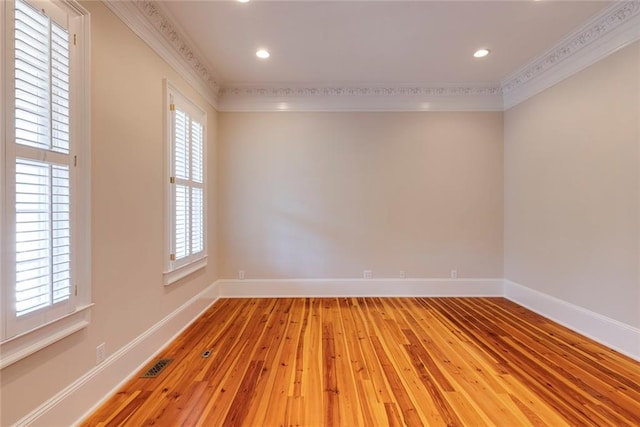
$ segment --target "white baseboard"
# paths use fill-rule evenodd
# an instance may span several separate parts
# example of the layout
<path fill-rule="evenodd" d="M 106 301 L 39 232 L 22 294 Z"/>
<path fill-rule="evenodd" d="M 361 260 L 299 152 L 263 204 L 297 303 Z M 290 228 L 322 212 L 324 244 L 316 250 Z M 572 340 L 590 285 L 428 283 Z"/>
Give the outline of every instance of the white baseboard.
<path fill-rule="evenodd" d="M 174 339 L 220 297 L 215 282 L 179 307 L 152 327 L 110 356 L 101 364 L 95 367 L 16 423 L 17 426 L 62 426 L 77 425 L 100 405 L 154 357 L 166 344 Z"/>
<path fill-rule="evenodd" d="M 640 361 L 640 330 L 583 308 L 507 280 L 499 279 L 300 279 L 228 280 L 219 280 L 191 299 L 94 368 L 17 422 L 17 426 L 60 426 L 77 425 L 99 406 L 154 357 L 166 344 L 174 339 L 219 298 L 278 297 L 434 297 L 504 297 L 632 358 Z"/>
<path fill-rule="evenodd" d="M 504 284 L 504 297 L 533 311 L 570 329 L 634 359 L 640 362 L 640 329 L 634 327 L 586 309 L 505 279 Z"/>
<path fill-rule="evenodd" d="M 216 281 L 222 297 L 237 298 L 260 297 L 406 297 L 482 296 L 502 296 L 503 280 L 499 279 L 272 279 L 228 280 Z"/>

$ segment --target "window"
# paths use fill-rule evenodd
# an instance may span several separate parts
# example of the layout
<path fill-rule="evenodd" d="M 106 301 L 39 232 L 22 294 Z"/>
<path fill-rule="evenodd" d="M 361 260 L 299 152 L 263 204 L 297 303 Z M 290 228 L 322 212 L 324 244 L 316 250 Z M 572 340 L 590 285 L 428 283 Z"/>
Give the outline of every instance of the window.
<path fill-rule="evenodd" d="M 37 7 L 26 0 L 16 0 L 2 4 L 3 87 L 3 123 L 2 234 L 2 292 L 0 344 L 1 354 L 0 367 L 5 366 L 85 326 L 89 320 L 86 312 L 90 299 L 90 274 L 88 202 L 89 181 L 87 76 L 89 71 L 84 59 L 88 46 L 87 13 L 72 2 L 62 4 L 38 1 Z"/>
<path fill-rule="evenodd" d="M 166 82 L 166 91 L 168 172 L 167 213 L 168 222 L 166 243 L 167 249 L 165 276 L 165 284 L 169 284 L 205 266 L 206 262 L 206 200 L 205 196 L 206 166 L 205 142 L 206 138 L 206 113 L 190 101 L 168 82 Z"/>

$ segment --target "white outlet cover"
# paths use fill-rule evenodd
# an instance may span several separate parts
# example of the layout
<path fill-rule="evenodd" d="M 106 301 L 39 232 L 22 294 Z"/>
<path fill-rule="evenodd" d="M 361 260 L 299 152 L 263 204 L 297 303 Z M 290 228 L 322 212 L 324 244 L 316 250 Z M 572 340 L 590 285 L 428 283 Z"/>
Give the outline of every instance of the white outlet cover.
<path fill-rule="evenodd" d="M 96 347 L 96 363 L 102 363 L 106 358 L 106 346 L 104 342 Z"/>

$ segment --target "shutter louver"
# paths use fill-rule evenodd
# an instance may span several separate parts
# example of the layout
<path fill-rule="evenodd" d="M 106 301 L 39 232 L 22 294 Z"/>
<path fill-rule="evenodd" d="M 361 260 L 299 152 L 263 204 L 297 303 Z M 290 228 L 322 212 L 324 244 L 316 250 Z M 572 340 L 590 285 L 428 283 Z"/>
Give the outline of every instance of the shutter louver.
<path fill-rule="evenodd" d="M 26 146 L 38 149 L 37 154 L 20 154 L 15 158 L 16 232 L 16 283 L 15 294 L 16 316 L 20 316 L 69 299 L 71 294 L 71 191 L 70 168 L 70 56 L 68 31 L 21 0 L 15 1 L 15 141 L 18 146 Z M 56 153 L 55 162 L 46 160 L 48 152 Z"/>

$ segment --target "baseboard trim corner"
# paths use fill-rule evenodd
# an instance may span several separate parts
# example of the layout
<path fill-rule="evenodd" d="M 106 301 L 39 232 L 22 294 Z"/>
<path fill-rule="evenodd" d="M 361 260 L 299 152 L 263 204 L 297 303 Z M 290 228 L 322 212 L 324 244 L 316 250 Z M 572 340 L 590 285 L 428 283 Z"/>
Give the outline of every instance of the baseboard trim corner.
<path fill-rule="evenodd" d="M 549 295 L 532 289 L 509 280 L 504 279 L 504 297 L 541 315 L 635 360 L 640 361 L 640 329 Z"/>

